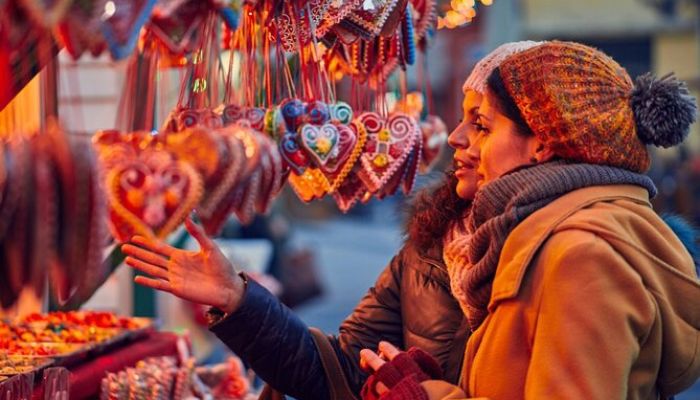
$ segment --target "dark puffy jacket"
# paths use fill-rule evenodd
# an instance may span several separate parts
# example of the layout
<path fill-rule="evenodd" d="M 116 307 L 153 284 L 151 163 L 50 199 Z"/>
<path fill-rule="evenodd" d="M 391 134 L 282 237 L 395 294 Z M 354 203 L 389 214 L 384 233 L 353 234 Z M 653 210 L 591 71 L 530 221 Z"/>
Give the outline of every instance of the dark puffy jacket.
<path fill-rule="evenodd" d="M 379 341 L 384 340 L 403 348 L 417 346 L 427 351 L 438 359 L 451 382 L 457 383 L 469 330 L 458 304 L 451 294 L 448 274 L 442 260 L 442 240 L 425 234 L 426 230 L 418 226 L 427 222 L 413 214 L 409 220 L 408 239 L 357 306 L 352 314 L 342 323 L 338 335 L 329 337 L 352 390 L 358 394 L 367 376 L 359 369 L 360 350 L 364 348 L 376 349 Z M 250 365 L 260 377 L 276 389 L 298 399 L 328 399 L 329 390 L 319 353 L 307 328 L 302 321 L 257 283 L 251 281 L 240 307 L 235 313 L 211 327 L 212 331 L 230 348 Z"/>
<path fill-rule="evenodd" d="M 410 244 L 406 244 L 390 263 L 352 313 L 341 325 L 339 335 L 330 339 L 351 388 L 358 393 L 367 376 L 359 369 L 360 350 L 364 348 L 376 349 L 379 341 L 385 340 L 404 348 L 418 346 L 432 354 L 440 361 L 449 381 L 457 383 L 469 330 L 462 313 L 449 290 L 449 281 L 444 265 L 436 259 L 419 254 Z M 251 280 L 242 303 L 235 313 L 211 327 L 212 331 L 239 356 L 249 363 L 258 375 L 276 389 L 299 399 L 328 399 L 328 388 L 319 353 L 305 324 L 265 289 Z"/>

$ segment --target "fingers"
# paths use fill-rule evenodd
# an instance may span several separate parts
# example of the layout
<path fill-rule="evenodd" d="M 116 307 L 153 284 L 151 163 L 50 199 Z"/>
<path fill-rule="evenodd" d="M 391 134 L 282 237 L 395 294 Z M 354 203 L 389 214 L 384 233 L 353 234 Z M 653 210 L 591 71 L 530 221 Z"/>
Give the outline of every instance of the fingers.
<path fill-rule="evenodd" d="M 390 361 L 394 359 L 395 357 L 401 353 L 397 348 L 388 342 L 382 341 L 381 341 L 378 346 L 379 351 Z"/>
<path fill-rule="evenodd" d="M 126 264 L 140 271 L 150 275 L 154 277 L 163 279 L 167 280 L 167 270 L 158 266 L 153 265 L 132 257 L 128 257 L 124 260 Z"/>
<path fill-rule="evenodd" d="M 386 392 L 390 391 L 389 390 L 386 385 L 381 382 L 378 382 L 375 386 L 376 393 L 380 395 L 380 396 Z"/>
<path fill-rule="evenodd" d="M 151 265 L 163 268 L 167 268 L 168 263 L 168 259 L 160 255 L 149 250 L 144 249 L 130 244 L 126 244 L 121 247 L 123 253 L 134 258 L 144 261 Z"/>
<path fill-rule="evenodd" d="M 185 225 L 187 230 L 195 239 L 199 243 L 201 250 L 209 250 L 214 247 L 213 243 L 206 233 L 202 227 L 194 223 L 190 216 L 185 221 Z"/>
<path fill-rule="evenodd" d="M 168 282 L 160 279 L 154 279 L 139 275 L 134 278 L 134 281 L 138 284 L 158 290 L 167 292 L 172 293 L 172 288 Z"/>
<path fill-rule="evenodd" d="M 169 258 L 178 250 L 162 242 L 137 235 L 131 238 L 131 242 L 143 248 L 145 248 L 166 258 Z"/>
<path fill-rule="evenodd" d="M 361 360 L 361 364 L 363 361 L 365 365 L 369 366 L 370 370 L 376 371 L 384 365 L 386 361 L 380 358 L 374 351 L 368 349 L 364 349 L 360 351 Z"/>

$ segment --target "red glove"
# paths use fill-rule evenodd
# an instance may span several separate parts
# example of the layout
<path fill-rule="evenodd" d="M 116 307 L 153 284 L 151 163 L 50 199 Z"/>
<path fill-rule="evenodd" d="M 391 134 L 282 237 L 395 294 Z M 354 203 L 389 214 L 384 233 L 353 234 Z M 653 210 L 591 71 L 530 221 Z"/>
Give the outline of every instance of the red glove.
<path fill-rule="evenodd" d="M 423 350 L 413 347 L 406 352 L 402 352 L 391 361 L 386 363 L 369 378 L 363 387 L 361 393 L 363 400 L 429 400 L 427 394 L 420 385 L 422 381 L 433 379 L 442 379 L 442 370 L 434 358 Z M 381 395 L 377 394 L 376 385 L 380 382 L 390 390 Z"/>

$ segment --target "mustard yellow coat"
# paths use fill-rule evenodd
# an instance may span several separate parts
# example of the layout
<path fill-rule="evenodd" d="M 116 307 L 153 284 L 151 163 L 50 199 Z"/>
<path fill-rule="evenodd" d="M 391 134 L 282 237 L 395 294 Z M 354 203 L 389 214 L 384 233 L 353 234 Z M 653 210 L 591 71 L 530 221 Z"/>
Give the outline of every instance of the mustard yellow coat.
<path fill-rule="evenodd" d="M 516 227 L 505 242 L 493 285 L 488 317 L 468 341 L 462 375 L 461 389 L 441 381 L 427 381 L 422 384 L 431 399 L 483 398 L 497 400 L 538 399 L 658 399 L 680 392 L 694 383 L 700 374 L 700 289 L 691 258 L 681 242 L 651 208 L 646 190 L 636 186 L 616 185 L 591 187 L 571 192 L 534 213 Z"/>

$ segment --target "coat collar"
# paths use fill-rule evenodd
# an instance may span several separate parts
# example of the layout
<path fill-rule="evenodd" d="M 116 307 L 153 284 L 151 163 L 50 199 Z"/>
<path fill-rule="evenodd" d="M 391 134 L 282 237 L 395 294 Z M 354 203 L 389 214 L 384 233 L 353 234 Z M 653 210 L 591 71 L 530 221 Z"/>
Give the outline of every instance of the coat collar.
<path fill-rule="evenodd" d="M 558 198 L 548 205 L 530 215 L 513 230 L 504 244 L 501 254 L 498 268 L 495 275 L 489 307 L 490 312 L 498 301 L 516 297 L 520 288 L 526 271 L 536 253 L 559 224 L 575 212 L 596 202 L 623 199 L 628 199 L 651 207 L 647 190 L 641 187 L 633 185 L 606 185 L 589 187 L 573 191 Z"/>

